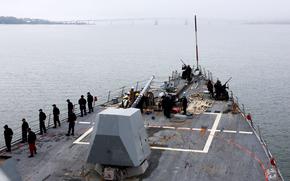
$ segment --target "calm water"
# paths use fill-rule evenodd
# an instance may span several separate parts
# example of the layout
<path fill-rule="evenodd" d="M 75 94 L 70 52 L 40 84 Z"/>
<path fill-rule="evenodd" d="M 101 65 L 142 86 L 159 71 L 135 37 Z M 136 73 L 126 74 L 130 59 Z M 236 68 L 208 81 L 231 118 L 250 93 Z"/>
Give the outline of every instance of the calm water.
<path fill-rule="evenodd" d="M 54 102 L 62 107 L 66 105 L 65 99 L 69 98 L 75 103 L 79 96 L 89 91 L 95 95 L 103 95 L 107 90 L 117 88 L 129 83 L 147 78 L 153 75 L 167 76 L 171 71 L 182 67 L 178 58 L 183 58 L 186 62 L 191 63 L 194 56 L 193 49 L 193 27 L 181 25 L 162 25 L 157 26 L 147 25 L 59 26 L 26 26 L 22 25 L 14 26 L 0 26 L 0 79 L 1 125 L 7 124 L 14 128 L 21 124 L 21 118 L 25 117 L 29 121 L 37 119 L 39 108 L 43 108 L 47 111 Z M 256 25 L 234 24 L 219 24 L 211 22 L 200 22 L 199 30 L 200 63 L 213 72 L 214 76 L 224 81 L 229 77 L 233 77 L 230 86 L 241 102 L 245 104 L 248 111 L 252 113 L 254 120 L 259 124 L 273 154 L 277 157 L 279 165 L 286 180 L 290 179 L 290 159 L 289 155 L 290 137 L 289 131 L 290 125 L 289 115 L 290 65 L 290 26 L 284 25 Z"/>

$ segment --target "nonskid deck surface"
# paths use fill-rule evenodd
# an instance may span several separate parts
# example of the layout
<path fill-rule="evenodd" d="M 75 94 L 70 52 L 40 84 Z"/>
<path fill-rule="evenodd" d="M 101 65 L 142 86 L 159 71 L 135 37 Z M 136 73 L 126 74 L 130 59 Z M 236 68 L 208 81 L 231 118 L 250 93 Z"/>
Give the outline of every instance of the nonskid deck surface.
<path fill-rule="evenodd" d="M 152 144 L 152 150 L 150 162 L 150 166 L 146 173 L 142 177 L 143 180 L 229 180 L 265 180 L 264 171 L 260 164 L 267 166 L 268 160 L 263 149 L 254 135 L 250 127 L 240 115 L 216 113 L 207 113 L 201 115 L 195 116 L 191 119 L 184 121 L 184 125 L 180 120 L 171 119 L 166 125 L 162 125 L 157 124 L 149 118 L 146 119 L 149 123 L 148 127 L 149 139 Z M 165 119 L 161 117 L 159 119 Z M 164 120 L 159 122 L 164 122 Z"/>
<path fill-rule="evenodd" d="M 152 152 L 149 158 L 149 167 L 144 175 L 133 179 L 142 180 L 247 180 L 265 180 L 264 172 L 269 166 L 268 159 L 258 139 L 252 131 L 252 129 L 241 114 L 226 113 L 227 102 L 219 101 L 215 101 L 211 107 L 204 113 L 187 117 L 179 116 L 168 119 L 164 117 L 162 112 L 155 112 L 143 114 L 144 120 L 144 126 L 146 127 Z M 37 143 L 38 153 L 34 158 L 28 158 L 29 153 L 27 145 L 18 144 L 12 151 L 12 155 L 17 161 L 17 167 L 24 181 L 45 180 L 49 180 L 53 181 L 62 180 L 84 180 L 86 156 L 88 152 L 90 136 L 97 112 L 104 109 L 102 106 L 94 113 L 82 118 L 78 118 L 76 126 L 75 136 L 71 137 L 64 136 L 67 132 L 67 125 L 63 124 L 61 128 L 54 129 L 50 129 L 47 134 L 39 138 Z M 204 81 L 197 85 L 188 86 L 187 93 L 189 95 L 205 90 Z"/>
<path fill-rule="evenodd" d="M 62 180 L 81 179 L 81 174 L 82 168 L 85 163 L 87 151 L 88 147 L 80 145 L 73 144 L 73 142 L 91 127 L 94 123 L 97 112 L 102 109 L 98 109 L 93 113 L 86 116 L 82 118 L 78 117 L 77 122 L 75 128 L 75 136 L 66 136 L 68 125 L 64 123 L 62 125 L 60 128 L 53 129 L 49 129 L 43 136 L 37 135 L 37 140 L 36 144 L 37 148 L 37 154 L 32 158 L 28 158 L 29 154 L 28 144 L 19 144 L 13 147 L 11 156 L 17 161 L 17 168 L 24 181 L 31 181 L 52 180 L 50 181 Z"/>
<path fill-rule="evenodd" d="M 145 174 L 141 176 L 142 180 L 209 180 L 250 180 L 254 181 L 261 180 L 265 180 L 265 171 L 269 165 L 269 160 L 253 130 L 241 114 L 233 114 L 228 111 L 228 103 L 224 101 L 215 101 L 211 107 L 204 113 L 185 118 L 180 116 L 177 116 L 167 120 L 161 113 L 155 113 L 152 115 L 145 115 L 145 124 L 149 133 L 152 151 L 151 156 L 149 160 L 150 164 L 149 168 Z M 200 81 L 198 86 L 192 85 L 186 91 L 187 95 L 202 93 L 206 88 L 204 81 Z M 207 99 L 208 95 L 203 97 Z"/>

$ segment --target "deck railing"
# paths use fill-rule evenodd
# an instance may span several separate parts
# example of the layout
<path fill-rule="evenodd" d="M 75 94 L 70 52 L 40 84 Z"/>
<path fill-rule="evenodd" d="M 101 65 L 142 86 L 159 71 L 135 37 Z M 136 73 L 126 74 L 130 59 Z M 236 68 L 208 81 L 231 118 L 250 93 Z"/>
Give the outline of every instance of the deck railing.
<path fill-rule="evenodd" d="M 92 103 L 94 107 L 102 106 L 102 105 L 114 103 L 116 101 L 120 101 L 118 100 L 126 94 L 132 87 L 133 86 L 124 86 L 117 89 L 112 90 L 108 91 L 108 95 L 98 96 L 96 97 L 98 98 L 97 102 Z M 22 140 L 22 130 L 21 125 L 20 123 L 18 127 L 13 129 L 13 132 L 12 145 L 14 145 L 21 142 Z M 39 120 L 40 119 L 36 118 L 29 121 L 28 120 L 29 126 L 35 133 L 39 133 L 40 132 L 39 127 Z M 47 117 L 45 121 L 47 129 L 52 128 L 54 125 L 52 110 L 50 109 L 49 108 L 49 112 L 50 113 L 46 112 Z M 129 84 L 134 86 L 135 91 L 140 91 L 146 84 L 148 80 L 149 79 L 145 79 L 145 80 L 138 81 L 133 83 L 134 84 Z M 59 118 L 61 123 L 63 123 L 67 121 L 68 117 L 67 109 L 65 108 L 60 108 L 60 113 Z M 78 104 L 74 104 L 74 111 L 78 117 L 79 114 L 80 116 L 80 112 Z M 3 138 L 3 142 L 0 142 L 0 152 L 4 151 L 6 148 Z M 65 107 L 67 106 L 62 106 Z"/>
<path fill-rule="evenodd" d="M 244 104 L 240 104 L 238 97 L 235 97 L 232 91 L 230 91 L 230 97 L 234 103 L 236 103 L 238 108 L 247 123 L 248 123 L 259 140 L 265 152 L 268 157 L 270 164 L 270 160 L 274 157 L 270 151 L 266 142 L 263 138 L 260 128 L 253 120 L 248 120 L 246 116 L 247 115 L 246 110 Z M 94 101 L 94 107 L 121 101 L 119 99 L 123 97 L 133 86 L 123 86 L 119 88 L 114 90 L 109 90 L 106 96 L 98 96 L 98 100 L 96 104 Z M 14 134 L 12 144 L 15 144 L 20 142 L 22 138 L 22 133 L 21 126 L 13 130 Z M 213 80 L 213 74 L 209 71 L 199 65 L 199 70 L 202 76 L 204 76 L 206 79 Z M 134 87 L 135 91 L 141 91 L 146 85 L 148 79 L 136 82 L 132 85 L 136 85 Z M 35 119 L 34 121 L 30 121 L 29 124 L 30 128 L 39 134 L 39 120 Z M 68 117 L 67 110 L 62 108 L 60 116 L 60 120 L 62 123 L 66 121 Z M 48 129 L 54 126 L 52 113 L 49 113 L 47 117 L 47 127 Z M 171 77 L 170 75 L 168 81 L 175 80 L 181 76 L 176 72 L 178 71 L 173 71 Z M 279 177 L 284 181 L 284 180 L 278 167 L 276 161 L 276 170 Z M 75 112 L 78 116 L 80 113 L 77 104 L 75 104 L 74 107 Z M 4 143 L 0 143 L 0 151 L 4 151 L 5 147 Z M 194 71 L 194 66 L 193 69 Z"/>
<path fill-rule="evenodd" d="M 242 115 L 245 120 L 249 125 L 252 129 L 254 133 L 259 140 L 268 158 L 268 165 L 271 164 L 271 160 L 274 159 L 274 158 L 271 152 L 270 151 L 266 141 L 263 137 L 262 133 L 261 132 L 260 126 L 255 123 L 252 119 L 248 120 L 247 117 L 248 114 L 246 110 L 245 105 L 240 103 L 238 97 L 234 96 L 233 91 L 230 91 L 230 98 L 232 99 L 233 103 L 237 104 L 239 111 Z M 203 68 L 199 67 L 199 70 L 202 70 L 202 75 L 207 79 L 213 81 L 213 74 L 209 71 Z M 283 181 L 285 181 L 284 180 L 277 164 L 278 164 L 275 160 L 275 165 L 273 165 L 277 173 L 279 178 Z"/>

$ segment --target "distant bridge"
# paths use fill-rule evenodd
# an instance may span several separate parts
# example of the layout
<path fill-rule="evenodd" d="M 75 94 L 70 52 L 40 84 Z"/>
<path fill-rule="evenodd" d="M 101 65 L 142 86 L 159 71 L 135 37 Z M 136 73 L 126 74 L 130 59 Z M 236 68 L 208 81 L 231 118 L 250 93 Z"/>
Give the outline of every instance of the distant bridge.
<path fill-rule="evenodd" d="M 178 22 L 182 23 L 186 25 L 189 24 L 190 20 L 189 22 L 188 18 L 180 18 L 167 17 L 163 18 L 123 18 L 105 19 L 92 19 L 80 20 L 62 21 L 65 24 L 81 24 L 79 25 L 87 24 L 92 25 L 102 23 L 107 23 L 112 24 L 115 22 L 122 22 L 135 24 L 133 23 L 137 22 L 148 22 L 148 23 L 152 22 L 152 24 L 157 25 L 160 23 L 158 22 Z"/>

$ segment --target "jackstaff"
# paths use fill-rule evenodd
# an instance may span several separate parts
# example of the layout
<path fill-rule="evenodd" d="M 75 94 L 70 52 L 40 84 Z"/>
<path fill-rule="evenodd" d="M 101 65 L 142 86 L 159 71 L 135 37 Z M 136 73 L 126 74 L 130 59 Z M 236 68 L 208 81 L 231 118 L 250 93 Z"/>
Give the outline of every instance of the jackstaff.
<path fill-rule="evenodd" d="M 195 26 L 195 36 L 196 50 L 196 58 L 197 66 L 196 70 L 200 69 L 198 68 L 199 66 L 198 62 L 199 64 L 198 54 L 198 50 L 197 35 L 197 22 L 196 15 L 194 16 Z"/>

